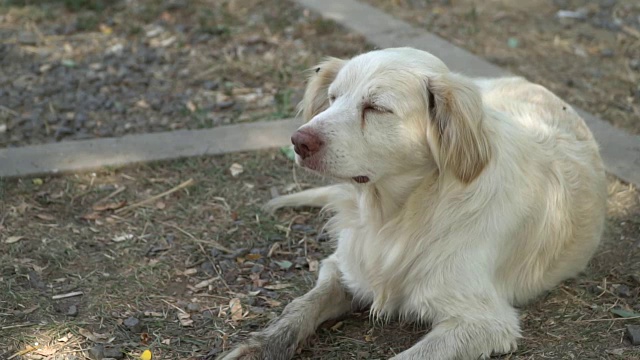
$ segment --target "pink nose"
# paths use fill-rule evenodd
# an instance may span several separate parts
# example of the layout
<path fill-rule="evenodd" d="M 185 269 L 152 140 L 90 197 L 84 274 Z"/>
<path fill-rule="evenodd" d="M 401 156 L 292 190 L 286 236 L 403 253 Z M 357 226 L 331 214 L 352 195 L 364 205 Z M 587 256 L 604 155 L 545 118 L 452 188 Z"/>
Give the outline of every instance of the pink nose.
<path fill-rule="evenodd" d="M 299 155 L 304 159 L 311 156 L 319 151 L 323 147 L 324 143 L 317 134 L 305 129 L 295 132 L 291 138 L 292 144 L 293 142 L 295 152 Z"/>

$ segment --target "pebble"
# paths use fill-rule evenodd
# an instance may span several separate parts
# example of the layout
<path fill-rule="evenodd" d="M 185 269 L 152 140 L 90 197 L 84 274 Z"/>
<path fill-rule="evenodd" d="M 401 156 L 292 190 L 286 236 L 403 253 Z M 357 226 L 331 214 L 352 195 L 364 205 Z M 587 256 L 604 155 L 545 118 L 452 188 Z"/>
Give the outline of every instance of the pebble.
<path fill-rule="evenodd" d="M 205 310 L 202 314 L 203 318 L 208 319 L 214 319 L 216 317 L 214 313 L 210 310 Z"/>
<path fill-rule="evenodd" d="M 207 262 L 202 263 L 200 266 L 200 270 L 206 274 L 210 276 L 216 275 L 216 273 L 212 263 L 207 261 Z"/>
<path fill-rule="evenodd" d="M 123 324 L 131 331 L 134 332 L 138 332 L 142 329 L 142 325 L 139 319 L 138 319 L 134 317 L 128 317 L 128 318 L 124 320 Z"/>
<path fill-rule="evenodd" d="M 78 315 L 78 310 L 77 305 L 70 305 L 67 310 L 66 315 L 69 316 L 74 317 Z"/>
<path fill-rule="evenodd" d="M 569 4 L 568 0 L 553 0 L 554 5 L 561 9 L 565 9 L 567 8 Z"/>
<path fill-rule="evenodd" d="M 618 1 L 619 0 L 600 0 L 600 8 L 605 9 L 610 9 L 614 6 L 615 6 Z"/>
<path fill-rule="evenodd" d="M 124 356 L 122 349 L 120 346 L 115 346 L 113 347 L 105 348 L 103 353 L 105 358 L 120 359 L 122 359 Z"/>
<path fill-rule="evenodd" d="M 196 312 L 200 310 L 200 304 L 190 303 L 186 305 L 187 311 L 194 312 Z"/>
<path fill-rule="evenodd" d="M 640 325 L 627 325 L 626 331 L 626 335 L 627 339 L 631 342 L 631 344 L 635 346 L 640 345 Z"/>
<path fill-rule="evenodd" d="M 640 59 L 633 59 L 629 61 L 629 65 L 632 70 L 640 70 Z"/>
<path fill-rule="evenodd" d="M 602 49 L 600 52 L 603 57 L 608 57 L 606 58 L 612 57 L 616 54 L 615 53 L 612 49 L 608 48 L 604 48 L 606 49 Z"/>
<path fill-rule="evenodd" d="M 203 87 L 204 89 L 212 91 L 213 90 L 217 90 L 219 87 L 219 82 L 215 81 L 212 81 L 208 80 L 203 83 Z"/>
<path fill-rule="evenodd" d="M 309 234 L 317 232 L 313 226 L 305 224 L 294 224 L 291 228 L 292 228 L 292 230 L 301 232 Z"/>
<path fill-rule="evenodd" d="M 217 108 L 221 110 L 224 110 L 230 108 L 234 105 L 235 105 L 235 101 L 233 100 L 231 100 L 227 101 L 217 102 Z"/>
<path fill-rule="evenodd" d="M 35 34 L 30 32 L 23 32 L 19 34 L 18 38 L 18 42 L 23 45 L 37 45 L 37 38 Z"/>
<path fill-rule="evenodd" d="M 630 288 L 626 285 L 622 284 L 623 285 L 619 285 L 615 290 L 616 294 L 621 297 L 626 298 L 632 297 L 631 296 L 631 292 Z"/>
<path fill-rule="evenodd" d="M 88 357 L 95 360 L 100 360 L 104 359 L 104 350 L 105 352 L 104 346 L 100 344 L 96 344 L 88 350 Z"/>
<path fill-rule="evenodd" d="M 62 126 L 57 129 L 55 133 L 55 137 L 56 141 L 58 141 L 62 140 L 66 136 L 74 134 L 75 132 L 72 128 L 64 126 Z"/>

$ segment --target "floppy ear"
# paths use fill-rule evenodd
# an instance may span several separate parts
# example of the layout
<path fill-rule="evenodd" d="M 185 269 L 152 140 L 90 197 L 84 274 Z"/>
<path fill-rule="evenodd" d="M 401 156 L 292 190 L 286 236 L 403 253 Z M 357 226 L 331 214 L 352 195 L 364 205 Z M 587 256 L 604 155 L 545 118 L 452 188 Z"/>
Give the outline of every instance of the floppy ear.
<path fill-rule="evenodd" d="M 464 183 L 469 183 L 478 177 L 491 158 L 491 148 L 483 125 L 484 109 L 479 89 L 468 79 L 460 75 L 448 73 L 429 78 L 427 88 L 428 92 L 429 124 L 428 136 L 434 157 L 441 171 L 449 171 Z"/>
<path fill-rule="evenodd" d="M 303 116 L 305 122 L 309 121 L 316 115 L 322 112 L 329 106 L 328 89 L 340 70 L 344 65 L 346 61 L 341 59 L 329 57 L 325 60 L 313 68 L 309 69 L 310 74 L 303 99 L 298 105 L 298 110 Z"/>

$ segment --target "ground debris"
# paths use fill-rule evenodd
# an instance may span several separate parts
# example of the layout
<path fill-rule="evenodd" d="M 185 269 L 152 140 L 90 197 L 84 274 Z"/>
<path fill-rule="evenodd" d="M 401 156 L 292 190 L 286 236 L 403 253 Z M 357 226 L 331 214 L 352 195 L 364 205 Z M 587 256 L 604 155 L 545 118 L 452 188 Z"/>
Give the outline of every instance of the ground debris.
<path fill-rule="evenodd" d="M 626 330 L 626 335 L 629 340 L 631 344 L 635 346 L 640 345 L 640 325 L 627 325 Z"/>

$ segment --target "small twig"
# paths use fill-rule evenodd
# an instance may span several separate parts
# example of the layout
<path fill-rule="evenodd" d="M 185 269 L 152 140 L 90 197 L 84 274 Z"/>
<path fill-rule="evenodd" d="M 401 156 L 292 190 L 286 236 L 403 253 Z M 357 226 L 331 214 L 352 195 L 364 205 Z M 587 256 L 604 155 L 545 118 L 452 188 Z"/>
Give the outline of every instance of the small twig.
<path fill-rule="evenodd" d="M 203 246 L 199 243 L 198 245 L 206 258 L 210 261 L 214 270 L 218 276 L 218 277 L 223 284 L 227 289 L 229 292 L 233 292 L 232 291 L 218 270 L 214 261 L 205 250 Z"/>
<path fill-rule="evenodd" d="M 14 325 L 4 326 L 1 328 L 0 329 L 3 330 L 13 329 L 16 328 L 27 327 L 32 326 L 37 324 L 35 323 L 26 323 L 24 324 L 20 324 Z"/>
<path fill-rule="evenodd" d="M 52 296 L 52 300 L 56 300 L 83 295 L 83 292 L 81 291 L 74 291 L 76 292 L 71 292 L 66 294 L 56 295 Z"/>
<path fill-rule="evenodd" d="M 38 349 L 37 347 L 30 347 L 30 348 L 20 351 L 6 359 L 9 360 L 10 360 L 17 357 L 17 356 L 21 356 L 29 353 Z"/>
<path fill-rule="evenodd" d="M 175 229 L 186 235 L 198 243 L 205 243 L 211 245 L 217 249 L 232 255 L 233 251 L 214 240 L 202 240 L 197 238 L 193 235 L 185 230 L 175 225 L 168 223 L 160 222 L 163 224 L 167 226 L 173 227 Z"/>
<path fill-rule="evenodd" d="M 171 194 L 177 191 L 187 187 L 194 183 L 194 179 L 190 179 L 175 187 L 160 194 L 153 196 L 149 198 L 114 211 L 115 214 L 126 212 L 145 205 Z"/>
<path fill-rule="evenodd" d="M 601 319 L 592 319 L 576 321 L 577 322 L 595 322 L 614 321 L 620 321 L 629 320 L 640 319 L 640 316 L 635 316 L 631 317 L 621 318 Z"/>
<path fill-rule="evenodd" d="M 99 204 L 117 195 L 126 190 L 126 187 L 124 186 L 117 189 L 108 195 L 101 199 L 95 202 L 94 205 L 97 204 Z"/>
<path fill-rule="evenodd" d="M 14 116 L 18 116 L 19 114 L 19 113 L 15 111 L 4 105 L 0 105 L 0 110 L 2 110 Z"/>
<path fill-rule="evenodd" d="M 297 177 L 297 173 L 296 170 L 297 166 L 295 163 L 293 164 L 292 173 L 294 182 L 298 190 L 298 191 L 302 191 L 302 188 L 299 182 Z"/>
<path fill-rule="evenodd" d="M 579 298 L 575 295 L 571 293 L 563 287 L 560 287 L 559 289 L 566 294 L 572 298 L 576 301 L 587 307 L 591 308 L 592 306 L 592 305 L 583 300 Z"/>
<path fill-rule="evenodd" d="M 37 45 L 46 45 L 47 42 L 45 37 L 41 31 L 40 30 L 36 23 L 32 21 L 31 23 L 30 21 L 30 26 L 32 30 L 33 31 L 34 31 L 39 39 L 39 43 L 41 43 Z"/>
<path fill-rule="evenodd" d="M 200 282 L 195 285 L 194 286 L 195 289 L 201 289 L 207 287 L 212 284 L 216 281 L 222 278 L 219 277 L 221 276 L 216 276 L 218 277 L 211 278 Z"/>
<path fill-rule="evenodd" d="M 184 310 L 175 305 L 174 305 L 163 299 L 160 300 L 164 302 L 167 304 L 172 307 L 173 307 L 182 313 L 186 314 L 187 312 Z"/>

